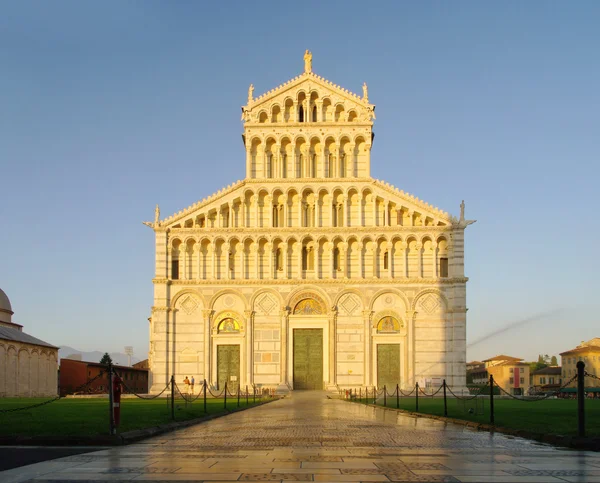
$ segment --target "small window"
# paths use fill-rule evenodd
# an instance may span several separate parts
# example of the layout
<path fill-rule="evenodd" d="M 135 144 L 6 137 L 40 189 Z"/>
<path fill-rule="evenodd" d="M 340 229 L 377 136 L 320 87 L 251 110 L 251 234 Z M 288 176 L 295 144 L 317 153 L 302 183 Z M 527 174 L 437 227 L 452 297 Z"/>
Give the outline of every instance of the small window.
<path fill-rule="evenodd" d="M 179 279 L 179 260 L 172 260 L 171 265 L 171 277 L 174 281 L 175 280 Z"/>
<path fill-rule="evenodd" d="M 520 369 L 520 373 L 524 373 L 524 369 L 522 366 Z"/>
<path fill-rule="evenodd" d="M 522 384 L 526 381 L 525 380 L 522 376 L 520 379 L 520 383 Z"/>
<path fill-rule="evenodd" d="M 509 378 L 509 383 L 512 384 L 514 383 L 514 378 L 512 377 Z"/>
<path fill-rule="evenodd" d="M 513 373 L 513 368 L 511 368 L 513 367 L 509 368 L 509 373 Z"/>
<path fill-rule="evenodd" d="M 333 255 L 334 261 L 333 259 L 334 270 L 338 271 L 341 270 L 340 263 L 340 253 L 339 248 L 335 247 L 333 251 Z"/>
<path fill-rule="evenodd" d="M 389 268 L 389 254 L 387 250 L 384 254 L 383 260 L 384 270 L 388 270 Z"/>
<path fill-rule="evenodd" d="M 448 278 L 448 258 L 440 258 L 440 277 Z"/>
<path fill-rule="evenodd" d="M 549 377 L 549 384 L 554 384 L 554 377 Z"/>

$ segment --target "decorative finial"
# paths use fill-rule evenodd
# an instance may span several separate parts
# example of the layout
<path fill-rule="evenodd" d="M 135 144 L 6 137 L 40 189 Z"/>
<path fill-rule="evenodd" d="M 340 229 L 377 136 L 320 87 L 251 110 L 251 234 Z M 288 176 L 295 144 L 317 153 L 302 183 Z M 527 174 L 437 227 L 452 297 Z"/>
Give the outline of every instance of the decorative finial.
<path fill-rule="evenodd" d="M 155 210 L 155 216 L 154 223 L 157 227 L 159 225 L 160 221 L 160 211 L 159 206 L 157 203 Z"/>
<path fill-rule="evenodd" d="M 460 220 L 461 222 L 465 220 L 465 204 L 463 199 L 460 206 Z"/>
<path fill-rule="evenodd" d="M 362 87 L 363 89 L 363 100 L 366 102 L 368 102 L 368 87 L 366 83 L 367 82 L 364 82 Z"/>
<path fill-rule="evenodd" d="M 253 84 L 250 84 L 248 91 L 248 103 L 249 105 L 252 101 L 253 103 L 253 94 L 254 88 Z"/>
<path fill-rule="evenodd" d="M 312 53 L 307 49 L 305 52 L 304 56 L 305 68 L 305 72 L 308 73 L 312 72 Z"/>

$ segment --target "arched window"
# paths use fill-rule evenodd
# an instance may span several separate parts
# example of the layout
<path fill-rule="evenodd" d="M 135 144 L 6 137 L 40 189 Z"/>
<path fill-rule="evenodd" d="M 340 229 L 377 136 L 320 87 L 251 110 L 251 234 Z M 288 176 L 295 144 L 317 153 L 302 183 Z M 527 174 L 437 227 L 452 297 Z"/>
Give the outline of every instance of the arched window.
<path fill-rule="evenodd" d="M 331 152 L 328 156 L 328 176 L 329 178 L 333 178 L 334 176 L 334 165 L 335 159 L 333 154 Z"/>
<path fill-rule="evenodd" d="M 275 257 L 276 257 L 275 263 L 277 272 L 278 271 L 282 271 L 283 269 L 283 261 L 282 252 L 281 248 L 277 248 Z"/>
<path fill-rule="evenodd" d="M 341 270 L 340 261 L 340 252 L 339 248 L 335 247 L 333 251 L 333 260 L 334 270 L 339 271 Z"/>
<path fill-rule="evenodd" d="M 317 168 L 316 170 L 317 162 L 317 155 L 315 154 L 312 155 L 311 164 L 311 170 L 310 177 L 316 177 L 316 176 Z"/>
<path fill-rule="evenodd" d="M 272 178 L 273 176 L 273 156 L 272 154 L 268 154 L 267 157 L 266 176 L 268 178 Z"/>
<path fill-rule="evenodd" d="M 302 105 L 300 105 L 299 108 L 299 122 L 304 122 L 304 109 Z"/>
<path fill-rule="evenodd" d="M 312 113 L 312 122 L 317 122 L 317 109 L 316 104 L 313 108 Z"/>
<path fill-rule="evenodd" d="M 298 167 L 297 172 L 298 170 L 297 177 L 300 178 L 304 177 L 304 158 L 303 154 L 300 154 L 298 160 Z"/>
<path fill-rule="evenodd" d="M 280 226 L 279 219 L 279 209 L 278 205 L 273 205 L 273 210 L 272 208 L 273 214 L 273 227 L 278 227 Z"/>
<path fill-rule="evenodd" d="M 307 247 L 303 247 L 302 250 L 302 270 L 307 270 L 308 268 L 308 251 Z"/>
<path fill-rule="evenodd" d="M 313 271 L 314 269 L 314 251 L 313 247 L 309 247 L 308 250 L 308 256 L 307 254 L 308 260 L 308 269 L 309 271 Z"/>
<path fill-rule="evenodd" d="M 341 154 L 340 157 L 340 162 L 339 177 L 345 177 L 346 175 L 346 154 Z"/>
<path fill-rule="evenodd" d="M 343 212 L 343 204 L 338 204 L 337 209 L 337 213 L 336 222 L 337 220 L 336 226 L 341 227 L 343 226 L 344 215 Z"/>
<path fill-rule="evenodd" d="M 286 178 L 287 176 L 287 154 L 284 153 L 281 157 L 282 166 L 281 167 L 281 177 Z"/>
<path fill-rule="evenodd" d="M 389 267 L 389 255 L 388 251 L 385 251 L 383 258 L 383 266 L 384 270 L 387 270 Z"/>

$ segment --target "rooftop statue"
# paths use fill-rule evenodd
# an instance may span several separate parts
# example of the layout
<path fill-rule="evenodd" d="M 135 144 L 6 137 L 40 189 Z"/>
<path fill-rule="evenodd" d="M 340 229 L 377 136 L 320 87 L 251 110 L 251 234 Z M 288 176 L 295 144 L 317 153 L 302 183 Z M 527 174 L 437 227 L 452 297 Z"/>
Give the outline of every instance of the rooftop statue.
<path fill-rule="evenodd" d="M 154 223 L 157 227 L 159 225 L 160 213 L 159 205 L 157 203 L 155 210 L 155 218 Z"/>
<path fill-rule="evenodd" d="M 307 73 L 312 72 L 312 53 L 307 49 L 305 52 L 304 56 L 305 68 L 305 72 Z"/>
<path fill-rule="evenodd" d="M 253 100 L 253 94 L 254 88 L 253 84 L 250 84 L 248 91 L 248 103 L 251 103 Z"/>
<path fill-rule="evenodd" d="M 465 204 L 463 199 L 460 206 L 460 221 L 464 221 L 465 219 Z"/>
<path fill-rule="evenodd" d="M 366 102 L 368 102 L 368 88 L 366 82 L 364 82 L 362 88 L 363 86 L 363 100 Z"/>

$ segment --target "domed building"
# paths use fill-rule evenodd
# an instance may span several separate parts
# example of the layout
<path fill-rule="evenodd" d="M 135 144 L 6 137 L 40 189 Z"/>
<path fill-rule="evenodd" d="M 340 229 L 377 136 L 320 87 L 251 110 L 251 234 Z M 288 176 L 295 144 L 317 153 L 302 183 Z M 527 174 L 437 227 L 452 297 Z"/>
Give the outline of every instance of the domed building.
<path fill-rule="evenodd" d="M 0 397 L 44 397 L 57 395 L 57 373 L 58 347 L 36 338 L 22 331 L 23 326 L 12 321 L 14 313 L 8 296 L 0 288 Z"/>
<path fill-rule="evenodd" d="M 360 96 L 312 72 L 312 54 L 305 52 L 303 73 L 256 98 L 251 84 L 246 103 L 242 108 L 245 178 L 162 220 L 157 206 L 153 222 L 144 222 L 154 230 L 155 246 L 154 300 L 150 322 L 149 364 L 152 378 L 151 393 L 161 392 L 173 374 L 178 382 L 187 375 L 221 390 L 226 386 L 233 391 L 254 385 L 283 392 L 298 389 L 332 390 L 376 386 L 408 390 L 418 383 L 425 388 L 439 387 L 444 379 L 455 390 L 466 387 L 466 277 L 464 271 L 465 228 L 474 221 L 465 219 L 463 202 L 457 218 L 384 181 L 371 178 L 371 153 L 375 105 L 370 102 L 366 83 Z"/>

